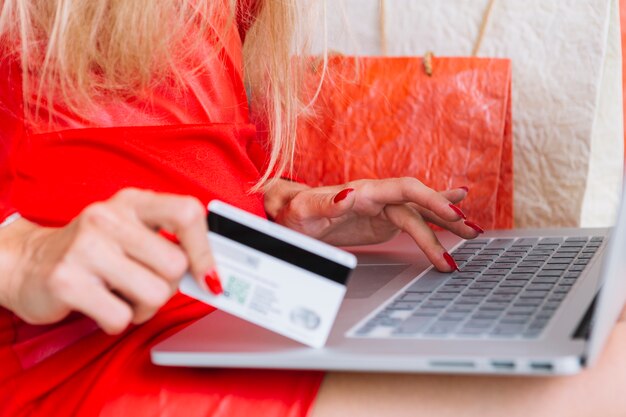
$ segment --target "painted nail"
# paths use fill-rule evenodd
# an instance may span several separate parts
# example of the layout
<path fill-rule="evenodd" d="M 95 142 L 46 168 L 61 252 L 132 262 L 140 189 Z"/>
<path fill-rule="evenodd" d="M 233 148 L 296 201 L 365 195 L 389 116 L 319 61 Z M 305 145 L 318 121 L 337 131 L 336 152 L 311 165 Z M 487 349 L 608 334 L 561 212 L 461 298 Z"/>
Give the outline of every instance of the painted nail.
<path fill-rule="evenodd" d="M 338 203 L 346 199 L 349 194 L 355 190 L 352 188 L 348 188 L 343 190 L 336 195 L 333 200 L 334 203 Z"/>
<path fill-rule="evenodd" d="M 465 186 L 462 186 L 458 188 L 461 189 L 465 191 L 467 194 L 469 191 L 469 187 Z"/>
<path fill-rule="evenodd" d="M 159 235 L 160 235 L 171 242 L 178 245 L 180 242 L 177 237 L 173 234 L 169 232 L 164 229 L 160 229 L 159 231 Z"/>
<path fill-rule="evenodd" d="M 443 255 L 444 258 L 448 264 L 453 270 L 460 271 L 460 270 L 456 262 L 451 255 L 447 252 L 446 251 Z"/>
<path fill-rule="evenodd" d="M 449 204 L 450 208 L 459 216 L 463 219 L 467 219 L 466 215 L 465 215 L 461 209 L 453 204 Z"/>
<path fill-rule="evenodd" d="M 485 232 L 481 227 L 474 223 L 469 221 L 465 221 L 464 224 L 473 229 L 477 232 L 481 234 L 485 233 Z"/>
<path fill-rule="evenodd" d="M 205 281 L 210 291 L 215 295 L 219 295 L 223 293 L 223 288 L 219 278 L 215 270 L 210 271 L 205 277 Z"/>

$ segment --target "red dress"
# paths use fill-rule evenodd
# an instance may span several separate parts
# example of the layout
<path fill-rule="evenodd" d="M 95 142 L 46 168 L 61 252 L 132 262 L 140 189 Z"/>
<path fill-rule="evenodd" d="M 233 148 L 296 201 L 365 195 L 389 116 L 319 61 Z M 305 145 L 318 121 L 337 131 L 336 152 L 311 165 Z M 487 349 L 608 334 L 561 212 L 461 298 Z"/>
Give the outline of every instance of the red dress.
<path fill-rule="evenodd" d="M 20 71 L 17 64 L 4 60 L 0 65 L 0 215 L 16 209 L 27 219 L 49 226 L 65 225 L 90 203 L 108 198 L 123 187 L 134 187 L 195 196 L 205 203 L 217 198 L 263 216 L 262 196 L 249 194 L 247 190 L 258 179 L 263 157 L 254 126 L 250 124 L 241 73 L 241 39 L 234 25 L 218 56 L 210 53 L 207 73 L 189 75 L 185 91 L 181 92 L 164 85 L 150 92 L 147 99 L 138 99 L 110 107 L 104 102 L 88 123 L 62 108 L 54 108 L 52 115 L 53 125 L 24 126 Z M 149 356 L 150 347 L 213 310 L 178 293 L 146 324 L 130 327 L 120 336 L 108 336 L 98 329 L 93 321 L 79 314 L 73 314 L 61 323 L 47 326 L 28 325 L 8 311 L 0 308 L 0 416 L 41 415 L 118 416 L 122 415 L 249 416 L 306 416 L 324 374 L 308 372 L 168 368 L 152 365 Z M 216 43 L 208 39 L 207 52 Z"/>

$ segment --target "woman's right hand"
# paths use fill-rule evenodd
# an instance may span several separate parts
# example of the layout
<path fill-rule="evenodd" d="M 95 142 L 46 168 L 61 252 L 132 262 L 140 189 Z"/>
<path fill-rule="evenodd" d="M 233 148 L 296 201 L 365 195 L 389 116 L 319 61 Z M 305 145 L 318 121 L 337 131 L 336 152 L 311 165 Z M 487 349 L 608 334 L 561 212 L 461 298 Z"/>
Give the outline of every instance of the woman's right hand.
<path fill-rule="evenodd" d="M 0 232 L 0 303 L 31 324 L 47 324 L 57 322 L 74 310 L 93 318 L 106 333 L 113 334 L 121 332 L 131 323 L 142 323 L 152 317 L 177 290 L 180 279 L 188 269 L 200 285 L 206 288 L 205 277 L 213 271 L 213 262 L 207 238 L 206 211 L 200 202 L 194 198 L 125 188 L 107 201 L 92 204 L 64 228 L 44 228 L 24 220 L 19 220 Z M 159 229 L 176 235 L 180 244 L 174 244 L 158 234 Z"/>

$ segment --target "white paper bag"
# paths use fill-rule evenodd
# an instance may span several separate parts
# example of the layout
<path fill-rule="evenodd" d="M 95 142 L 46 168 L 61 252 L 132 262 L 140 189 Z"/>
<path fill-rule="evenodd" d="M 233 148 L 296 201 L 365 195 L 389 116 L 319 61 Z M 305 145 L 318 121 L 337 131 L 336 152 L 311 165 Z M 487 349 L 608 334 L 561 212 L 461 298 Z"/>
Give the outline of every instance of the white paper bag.
<path fill-rule="evenodd" d="M 619 0 L 494 0 L 478 56 L 503 57 L 512 59 L 514 68 L 513 84 L 515 167 L 515 199 L 516 223 L 517 227 L 570 226 L 606 226 L 613 223 L 620 194 L 623 175 L 624 149 Z M 490 0 L 384 0 L 384 15 L 381 16 L 380 0 L 344 0 L 328 3 L 329 40 L 327 48 L 347 54 L 421 56 L 429 50 L 440 56 L 470 56 Z"/>

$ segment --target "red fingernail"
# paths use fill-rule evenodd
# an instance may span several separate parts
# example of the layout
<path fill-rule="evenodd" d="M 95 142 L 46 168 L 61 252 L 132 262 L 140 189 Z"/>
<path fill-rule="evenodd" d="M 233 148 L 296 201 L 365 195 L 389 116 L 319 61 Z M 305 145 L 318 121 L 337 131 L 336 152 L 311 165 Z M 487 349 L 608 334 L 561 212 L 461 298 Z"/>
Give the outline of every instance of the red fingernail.
<path fill-rule="evenodd" d="M 460 271 L 460 270 L 456 262 L 451 255 L 447 252 L 446 251 L 443 255 L 444 258 L 448 264 L 453 270 Z"/>
<path fill-rule="evenodd" d="M 160 229 L 162 230 L 159 230 L 159 234 L 166 239 L 175 244 L 180 244 L 180 242 L 177 237 L 173 234 L 169 232 L 164 229 Z"/>
<path fill-rule="evenodd" d="M 207 285 L 211 292 L 215 295 L 219 295 L 223 293 L 223 288 L 219 278 L 216 272 L 214 270 L 210 272 L 205 276 L 205 281 Z"/>
<path fill-rule="evenodd" d="M 485 232 L 481 227 L 474 223 L 469 221 L 465 221 L 464 224 L 473 229 L 477 232 L 481 234 L 485 233 Z"/>
<path fill-rule="evenodd" d="M 352 188 L 348 188 L 343 190 L 336 195 L 333 200 L 334 203 L 338 203 L 346 199 L 349 194 L 355 190 Z"/>
<path fill-rule="evenodd" d="M 458 188 L 461 189 L 465 191 L 467 194 L 469 191 L 469 187 L 465 186 L 462 186 Z"/>
<path fill-rule="evenodd" d="M 461 209 L 453 204 L 449 204 L 450 208 L 459 216 L 463 219 L 467 219 L 466 215 L 465 215 Z"/>

